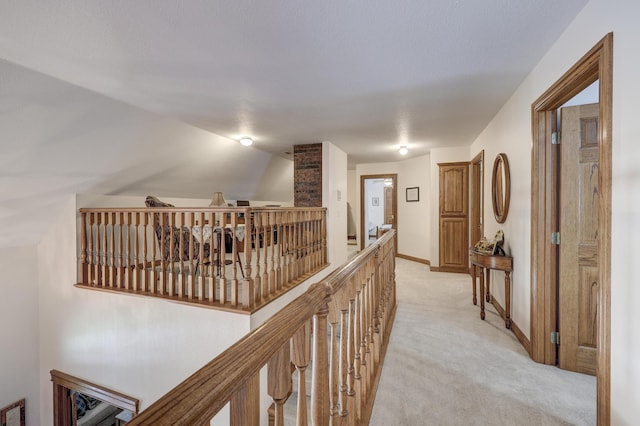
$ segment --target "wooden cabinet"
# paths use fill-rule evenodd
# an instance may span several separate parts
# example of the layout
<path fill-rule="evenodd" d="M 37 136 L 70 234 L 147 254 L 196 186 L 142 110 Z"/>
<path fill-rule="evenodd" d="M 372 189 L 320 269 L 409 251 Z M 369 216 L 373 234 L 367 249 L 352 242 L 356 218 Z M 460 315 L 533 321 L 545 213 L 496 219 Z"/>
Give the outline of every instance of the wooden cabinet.
<path fill-rule="evenodd" d="M 439 271 L 468 273 L 468 265 L 469 215 L 468 211 L 469 197 L 469 162 L 462 162 L 458 163 L 439 163 Z"/>

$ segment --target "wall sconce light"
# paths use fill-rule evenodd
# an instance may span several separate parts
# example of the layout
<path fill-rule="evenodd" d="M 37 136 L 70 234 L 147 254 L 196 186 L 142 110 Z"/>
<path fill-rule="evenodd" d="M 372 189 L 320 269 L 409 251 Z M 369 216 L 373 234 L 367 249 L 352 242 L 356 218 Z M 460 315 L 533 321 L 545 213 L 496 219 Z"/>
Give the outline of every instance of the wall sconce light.
<path fill-rule="evenodd" d="M 212 200 L 209 206 L 212 207 L 221 207 L 225 206 L 226 208 L 226 202 L 224 199 L 222 192 L 214 192 Z"/>
<path fill-rule="evenodd" d="M 254 143 L 253 142 L 252 138 L 248 137 L 243 137 L 238 141 L 244 146 L 250 146 Z"/>
<path fill-rule="evenodd" d="M 408 149 L 407 146 L 401 146 L 399 150 L 399 153 L 402 155 L 406 155 L 408 153 Z"/>

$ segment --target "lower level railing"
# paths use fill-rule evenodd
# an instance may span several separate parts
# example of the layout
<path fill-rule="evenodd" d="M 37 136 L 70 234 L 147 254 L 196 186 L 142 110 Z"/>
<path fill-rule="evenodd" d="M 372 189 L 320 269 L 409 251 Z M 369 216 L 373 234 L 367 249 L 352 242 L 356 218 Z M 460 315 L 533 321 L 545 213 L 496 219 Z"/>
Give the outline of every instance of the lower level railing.
<path fill-rule="evenodd" d="M 153 207 L 126 209 L 120 208 L 80 209 L 78 273 L 78 287 L 133 293 L 237 311 L 252 312 L 326 266 L 326 210 L 322 208 L 196 208 Z"/>
<path fill-rule="evenodd" d="M 341 268 L 320 282 L 313 285 L 302 295 L 284 308 L 253 332 L 249 334 L 166 394 L 131 421 L 127 425 L 206 425 L 226 404 L 230 403 L 230 425 L 258 425 L 268 416 L 260 411 L 260 369 L 267 367 L 266 391 L 273 401 L 272 410 L 275 425 L 284 425 L 284 406 L 291 393 L 293 374 L 297 375 L 297 398 L 294 416 L 298 425 L 306 425 L 309 419 L 313 425 L 353 425 L 368 424 L 378 380 L 387 346 L 396 308 L 395 285 L 394 231 L 390 231 Z M 307 408 L 306 370 L 311 365 L 311 406 Z"/>

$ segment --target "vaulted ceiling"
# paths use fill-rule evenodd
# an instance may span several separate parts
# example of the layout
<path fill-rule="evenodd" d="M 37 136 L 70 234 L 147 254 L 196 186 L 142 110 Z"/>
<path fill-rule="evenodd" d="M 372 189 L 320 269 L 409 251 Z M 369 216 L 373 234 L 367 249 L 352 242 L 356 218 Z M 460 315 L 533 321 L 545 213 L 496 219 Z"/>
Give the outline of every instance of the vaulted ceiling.
<path fill-rule="evenodd" d="M 330 141 L 348 153 L 350 165 L 362 162 L 398 161 L 397 147 L 408 144 L 410 155 L 426 154 L 431 147 L 469 145 L 583 6 L 587 0 L 476 1 L 470 0 L 301 0 L 206 0 L 196 1 L 161 0 L 111 1 L 85 0 L 23 0 L 0 4 L 0 57 L 5 59 L 152 112 L 162 114 L 231 139 L 252 135 L 257 148 L 286 156 L 294 144 Z"/>
<path fill-rule="evenodd" d="M 350 164 L 401 160 L 399 145 L 408 145 L 408 157 L 426 154 L 433 147 L 470 145 L 528 73 L 585 4 L 587 0 L 464 0 L 57 0 L 0 1 L 0 224 L 0 246 L 36 243 L 68 194 L 87 193 L 208 198 L 214 190 L 222 190 L 229 199 L 291 200 L 291 146 L 328 140 L 347 152 Z M 254 148 L 243 148 L 236 142 L 241 135 L 254 137 Z"/>

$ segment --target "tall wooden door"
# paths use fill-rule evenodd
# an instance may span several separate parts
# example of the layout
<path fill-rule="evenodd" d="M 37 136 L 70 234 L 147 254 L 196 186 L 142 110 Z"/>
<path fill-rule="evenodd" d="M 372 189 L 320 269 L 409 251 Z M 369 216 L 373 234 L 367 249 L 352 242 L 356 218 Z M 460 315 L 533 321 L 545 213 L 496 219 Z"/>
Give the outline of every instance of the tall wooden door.
<path fill-rule="evenodd" d="M 439 168 L 439 264 L 439 271 L 468 273 L 468 250 L 469 246 L 468 239 L 468 229 L 469 225 L 468 208 L 469 193 L 468 189 L 469 179 L 468 175 L 469 162 L 438 164 Z"/>
<path fill-rule="evenodd" d="M 598 254 L 599 225 L 598 210 L 599 197 L 598 178 L 599 173 L 598 154 L 598 103 L 562 108 L 561 113 L 560 174 L 559 222 L 560 235 L 558 288 L 559 306 L 558 321 L 560 337 L 558 359 L 560 368 L 595 375 L 597 346 L 599 277 Z"/>
<path fill-rule="evenodd" d="M 384 187 L 384 224 L 395 224 L 395 215 L 394 211 L 396 204 L 394 197 L 394 192 L 395 192 L 393 187 Z"/>

